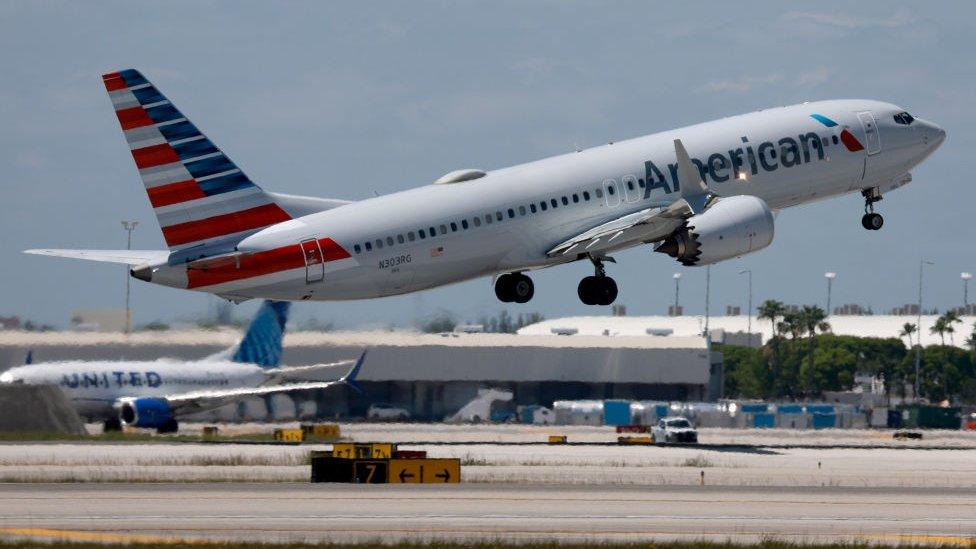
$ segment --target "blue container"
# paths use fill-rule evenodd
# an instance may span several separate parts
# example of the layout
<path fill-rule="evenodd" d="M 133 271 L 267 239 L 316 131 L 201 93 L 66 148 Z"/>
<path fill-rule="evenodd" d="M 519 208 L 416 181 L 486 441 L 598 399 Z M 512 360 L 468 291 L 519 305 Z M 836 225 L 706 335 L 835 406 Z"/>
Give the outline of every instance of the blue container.
<path fill-rule="evenodd" d="M 744 404 L 740 404 L 741 411 L 744 413 L 764 413 L 768 412 L 768 404 L 764 403 L 748 403 Z"/>
<path fill-rule="evenodd" d="M 526 424 L 532 424 L 534 419 L 534 415 L 535 411 L 541 407 L 537 405 L 529 405 L 521 408 L 520 413 L 519 419 L 521 423 Z"/>
<path fill-rule="evenodd" d="M 806 407 L 808 413 L 815 414 L 834 414 L 834 406 L 829 404 L 808 404 Z"/>
<path fill-rule="evenodd" d="M 798 414 L 803 413 L 803 406 L 796 404 L 785 404 L 783 405 L 779 405 L 777 408 L 778 413 L 785 414 Z"/>
<path fill-rule="evenodd" d="M 663 418 L 668 416 L 669 410 L 669 405 L 655 405 L 655 411 L 657 418 Z"/>
<path fill-rule="evenodd" d="M 812 427 L 815 429 L 821 429 L 834 428 L 836 425 L 836 415 L 831 413 L 814 413 L 812 416 Z"/>
<path fill-rule="evenodd" d="M 630 402 L 625 400 L 606 400 L 603 407 L 604 415 L 604 425 L 629 425 L 631 422 L 630 407 Z"/>
<path fill-rule="evenodd" d="M 774 414 L 770 413 L 756 413 L 753 417 L 753 427 L 758 428 L 773 428 L 775 425 L 775 418 Z"/>

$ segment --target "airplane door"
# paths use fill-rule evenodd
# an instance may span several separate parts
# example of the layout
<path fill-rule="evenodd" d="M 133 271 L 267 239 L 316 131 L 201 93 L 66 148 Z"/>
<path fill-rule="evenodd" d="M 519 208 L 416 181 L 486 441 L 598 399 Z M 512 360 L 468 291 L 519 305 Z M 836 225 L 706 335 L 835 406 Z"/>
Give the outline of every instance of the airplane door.
<path fill-rule="evenodd" d="M 871 112 L 865 111 L 857 114 L 864 131 L 866 142 L 866 149 L 869 156 L 881 152 L 881 143 L 879 131 L 875 120 Z"/>
<path fill-rule="evenodd" d="M 306 283 L 321 282 L 324 278 L 324 264 L 321 249 L 317 239 L 312 238 L 301 241 L 301 246 L 304 258 L 306 269 Z"/>
<path fill-rule="evenodd" d="M 607 208 L 612 208 L 618 206 L 621 201 L 620 193 L 617 187 L 616 179 L 605 179 L 603 182 L 603 186 Z"/>

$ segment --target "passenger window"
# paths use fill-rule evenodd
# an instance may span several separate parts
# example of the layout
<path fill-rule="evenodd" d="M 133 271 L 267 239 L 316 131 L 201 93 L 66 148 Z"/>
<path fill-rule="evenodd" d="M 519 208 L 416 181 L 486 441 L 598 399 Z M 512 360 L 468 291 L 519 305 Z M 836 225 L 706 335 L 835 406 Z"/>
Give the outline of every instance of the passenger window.
<path fill-rule="evenodd" d="M 542 211 L 546 211 L 547 209 L 547 204 L 544 200 L 543 202 L 540 202 L 540 207 Z"/>
<path fill-rule="evenodd" d="M 411 231 L 407 233 L 407 237 L 410 242 L 414 242 L 415 240 L 415 233 Z"/>
<path fill-rule="evenodd" d="M 515 213 L 514 209 L 510 208 L 507 211 L 508 215 L 510 219 L 515 217 Z"/>
<path fill-rule="evenodd" d="M 360 254 L 361 252 L 361 247 L 359 244 L 355 244 L 354 247 L 354 251 L 356 254 Z"/>
<path fill-rule="evenodd" d="M 590 199 L 590 195 L 588 191 L 583 191 L 583 197 L 585 201 L 589 201 Z"/>
<path fill-rule="evenodd" d="M 572 195 L 572 199 L 574 203 L 579 203 L 580 201 L 579 195 L 575 193 Z"/>
<path fill-rule="evenodd" d="M 639 178 L 641 179 L 638 179 L 638 184 L 640 188 L 644 188 L 645 187 L 645 183 L 643 178 Z"/>
<path fill-rule="evenodd" d="M 607 187 L 607 191 L 609 195 L 613 196 L 615 193 L 615 187 L 612 185 L 611 185 Z"/>
<path fill-rule="evenodd" d="M 603 197 L 603 193 L 601 189 L 600 190 L 599 188 L 594 191 L 596 198 L 601 198 Z"/>
<path fill-rule="evenodd" d="M 394 245 L 394 241 L 392 237 L 391 236 L 387 236 L 389 237 L 386 237 L 386 242 L 388 246 L 392 246 Z"/>
<path fill-rule="evenodd" d="M 839 141 L 837 134 L 832 136 L 832 141 L 834 145 L 837 145 Z"/>
<path fill-rule="evenodd" d="M 461 225 L 464 230 L 466 230 L 469 228 L 469 224 L 466 218 L 461 220 Z"/>
<path fill-rule="evenodd" d="M 473 221 L 475 227 L 480 227 L 481 225 L 481 218 L 479 217 L 475 217 L 474 216 Z"/>
<path fill-rule="evenodd" d="M 558 201 L 555 199 L 551 199 L 550 202 L 553 209 L 554 207 L 554 209 L 558 207 Z"/>
<path fill-rule="evenodd" d="M 497 221 L 502 221 L 503 219 L 503 215 L 501 211 L 496 211 L 496 216 L 495 216 Z"/>
<path fill-rule="evenodd" d="M 376 238 L 375 243 L 377 249 L 381 249 L 383 248 L 383 244 L 382 239 L 377 239 Z"/>
<path fill-rule="evenodd" d="M 537 209 L 535 204 L 533 203 L 532 205 L 531 203 L 529 207 L 532 214 L 537 213 Z"/>
<path fill-rule="evenodd" d="M 397 236 L 397 240 L 399 244 L 403 244 L 405 243 L 405 239 L 403 234 L 398 234 Z"/>
<path fill-rule="evenodd" d="M 429 227 L 429 233 L 430 237 L 432 237 L 436 236 L 437 232 L 436 233 L 435 227 Z"/>
<path fill-rule="evenodd" d="M 366 252 L 367 251 L 372 251 L 372 246 L 370 242 L 366 242 L 365 245 Z"/>
<path fill-rule="evenodd" d="M 634 184 L 632 180 L 628 180 L 627 182 L 627 186 L 628 190 L 633 190 L 635 189 Z"/>
<path fill-rule="evenodd" d="M 451 230 L 452 232 L 456 232 L 458 231 L 458 227 L 457 223 L 453 222 L 450 223 Z"/>
<path fill-rule="evenodd" d="M 487 224 L 491 224 L 492 222 L 492 218 L 491 214 L 486 214 L 485 217 L 485 223 Z"/>
<path fill-rule="evenodd" d="M 447 227 L 445 224 L 441 224 L 439 228 L 440 230 L 440 234 L 443 235 L 447 233 Z"/>
<path fill-rule="evenodd" d="M 563 205 L 568 205 L 569 202 L 568 197 L 564 196 L 561 199 Z"/>
<path fill-rule="evenodd" d="M 423 229 L 419 229 L 418 232 L 420 239 L 424 239 L 426 238 L 426 234 L 424 230 Z"/>
<path fill-rule="evenodd" d="M 518 208 L 519 214 L 522 216 L 526 215 L 526 210 L 525 206 L 521 206 L 521 204 Z"/>

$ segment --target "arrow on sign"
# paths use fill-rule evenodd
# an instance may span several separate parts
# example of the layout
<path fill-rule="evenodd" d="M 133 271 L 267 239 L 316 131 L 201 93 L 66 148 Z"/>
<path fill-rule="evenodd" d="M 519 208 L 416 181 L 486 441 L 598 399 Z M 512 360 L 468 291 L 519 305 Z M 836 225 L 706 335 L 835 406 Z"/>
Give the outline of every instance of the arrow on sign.
<path fill-rule="evenodd" d="M 405 483 L 407 478 L 412 478 L 416 475 L 410 474 L 408 474 L 406 470 L 402 469 L 399 474 L 399 479 L 401 483 Z"/>
<path fill-rule="evenodd" d="M 449 481 L 450 479 L 450 475 L 447 469 L 443 469 L 443 473 L 435 474 L 435 478 L 443 479 L 445 483 Z"/>

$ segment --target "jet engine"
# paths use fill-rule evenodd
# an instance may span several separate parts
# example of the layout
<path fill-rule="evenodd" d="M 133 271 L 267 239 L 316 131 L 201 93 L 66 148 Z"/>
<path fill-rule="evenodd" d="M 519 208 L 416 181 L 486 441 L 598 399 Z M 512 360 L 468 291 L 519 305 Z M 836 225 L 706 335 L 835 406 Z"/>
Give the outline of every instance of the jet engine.
<path fill-rule="evenodd" d="M 774 223 L 772 211 L 762 199 L 752 196 L 735 196 L 719 199 L 703 213 L 690 217 L 681 227 L 655 247 L 654 251 L 667 254 L 686 266 L 698 266 L 711 264 L 757 251 L 766 247 L 772 242 L 774 235 Z"/>
<path fill-rule="evenodd" d="M 165 399 L 144 397 L 121 400 L 118 406 L 120 418 L 123 424 L 143 428 L 154 428 L 161 432 L 174 432 L 177 428 L 177 422 L 169 405 Z"/>

